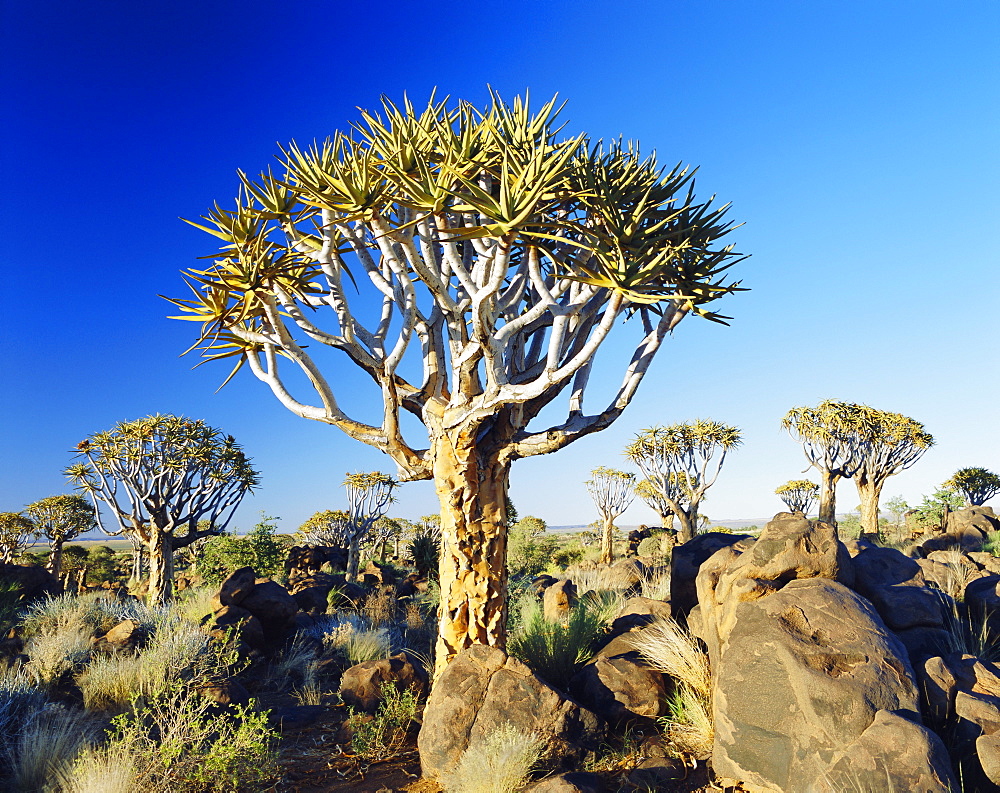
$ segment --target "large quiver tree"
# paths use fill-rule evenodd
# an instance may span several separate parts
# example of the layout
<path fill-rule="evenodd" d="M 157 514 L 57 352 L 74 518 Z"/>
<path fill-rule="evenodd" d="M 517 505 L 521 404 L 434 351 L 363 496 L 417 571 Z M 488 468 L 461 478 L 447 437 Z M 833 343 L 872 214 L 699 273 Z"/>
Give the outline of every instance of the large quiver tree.
<path fill-rule="evenodd" d="M 679 519 L 678 541 L 684 543 L 692 539 L 697 528 L 698 511 L 707 491 L 716 481 L 729 451 L 739 446 L 742 441 L 740 429 L 710 420 L 697 420 L 692 422 L 652 427 L 638 434 L 625 450 L 625 456 L 640 468 L 650 485 L 658 491 L 662 500 Z"/>
<path fill-rule="evenodd" d="M 826 400 L 816 407 L 794 407 L 782 418 L 782 427 L 801 443 L 804 453 L 811 466 L 817 469 L 820 480 L 819 507 L 818 519 L 836 526 L 836 484 L 842 478 L 853 478 L 859 464 L 858 447 L 852 431 L 857 423 L 856 406 L 835 400 Z"/>
<path fill-rule="evenodd" d="M 810 510 L 819 492 L 819 486 L 808 480 L 791 480 L 778 487 L 775 492 L 791 512 L 801 512 L 806 515 Z"/>
<path fill-rule="evenodd" d="M 28 505 L 24 510 L 33 521 L 40 535 L 49 540 L 50 552 L 47 567 L 52 574 L 58 578 L 61 573 L 63 544 L 98 526 L 94 506 L 80 495 L 68 494 L 47 497 Z"/>
<path fill-rule="evenodd" d="M 235 440 L 199 420 L 169 415 L 156 415 L 118 424 L 110 430 L 92 435 L 77 445 L 78 453 L 87 460 L 69 467 L 65 474 L 92 498 L 99 527 L 109 535 L 126 534 L 135 546 L 141 542 L 146 548 L 150 572 L 149 603 L 160 604 L 172 599 L 174 551 L 204 537 L 223 533 L 243 496 L 257 485 L 260 478 Z M 106 526 L 98 507 L 99 501 L 108 508 L 116 524 Z"/>
<path fill-rule="evenodd" d="M 293 144 L 283 154 L 284 174 L 244 180 L 235 209 L 214 208 L 200 227 L 222 240 L 222 251 L 207 269 L 190 271 L 194 298 L 173 301 L 202 326 L 201 349 L 208 358 L 231 358 L 250 369 L 296 415 L 330 424 L 392 456 L 402 481 L 434 478 L 442 509 L 440 670 L 450 656 L 473 644 L 504 645 L 507 616 L 506 547 L 507 487 L 510 464 L 518 458 L 551 452 L 611 424 L 628 404 L 665 336 L 690 312 L 719 320 L 704 306 L 738 288 L 724 277 L 737 255 L 716 243 L 732 228 L 721 209 L 695 199 L 689 170 L 668 170 L 623 144 L 593 145 L 584 135 L 561 137 L 554 100 L 533 113 L 520 98 L 511 107 L 494 95 L 487 109 L 432 100 L 423 110 L 384 102 L 383 115 L 364 113 L 355 130 L 304 150 Z M 371 377 L 383 400 L 381 423 L 369 424 L 345 413 L 312 351 L 319 344 L 339 350 Z M 584 411 L 584 393 L 596 354 L 615 326 L 630 317 L 639 341 L 611 400 L 592 414 Z M 562 394 L 568 397 L 565 420 L 534 430 L 528 424 Z M 410 444 L 401 430 L 403 411 L 415 416 L 427 430 L 427 446 Z M 293 395 L 284 366 L 305 375 L 315 396 Z M 402 364 L 412 349 L 421 358 L 420 367 Z"/>

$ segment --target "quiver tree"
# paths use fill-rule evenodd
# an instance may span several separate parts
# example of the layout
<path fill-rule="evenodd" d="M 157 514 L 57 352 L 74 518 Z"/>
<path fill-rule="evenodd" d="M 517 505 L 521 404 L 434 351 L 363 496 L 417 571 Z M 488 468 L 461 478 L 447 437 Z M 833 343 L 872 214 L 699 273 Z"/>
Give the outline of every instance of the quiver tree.
<path fill-rule="evenodd" d="M 50 555 L 46 566 L 51 573 L 58 578 L 61 573 L 61 562 L 64 543 L 73 539 L 97 526 L 94 506 L 81 496 L 73 494 L 51 496 L 32 503 L 25 508 L 25 512 L 35 525 L 39 536 L 43 536 L 49 541 Z"/>
<path fill-rule="evenodd" d="M 875 409 L 865 405 L 853 405 L 857 423 L 853 436 L 857 445 L 857 466 L 854 477 L 861 503 L 861 526 L 863 535 L 876 535 L 879 530 L 879 503 L 881 491 L 887 478 L 900 472 L 915 463 L 934 442 L 933 436 L 924 431 L 923 424 L 903 415 Z"/>
<path fill-rule="evenodd" d="M 504 645 L 507 618 L 506 543 L 507 489 L 510 464 L 518 458 L 549 453 L 611 424 L 627 406 L 666 335 L 690 312 L 721 321 L 705 305 L 739 288 L 724 275 L 738 256 L 717 241 L 732 228 L 724 209 L 694 198 L 691 170 L 664 168 L 624 143 L 594 144 L 584 135 L 562 138 L 554 99 L 533 113 L 520 97 L 510 107 L 494 94 L 487 109 L 433 100 L 423 109 L 384 101 L 382 116 L 365 112 L 353 132 L 304 149 L 292 143 L 282 154 L 283 174 L 245 177 L 234 209 L 213 208 L 201 228 L 223 241 L 222 250 L 208 268 L 189 271 L 193 298 L 175 301 L 187 319 L 201 322 L 200 347 L 207 358 L 233 358 L 236 369 L 245 364 L 294 414 L 332 425 L 392 456 L 402 481 L 434 479 L 441 506 L 442 540 L 438 670 L 455 653 L 473 644 Z M 383 402 L 381 424 L 368 424 L 349 415 L 335 397 L 334 383 L 311 353 L 319 346 L 333 347 L 370 376 Z M 627 319 L 640 338 L 617 390 L 604 407 L 585 413 L 584 395 L 597 353 L 614 328 Z M 529 423 L 562 394 L 568 398 L 565 419 L 530 429 Z M 414 416 L 427 430 L 426 445 L 412 445 L 402 434 L 401 412 Z M 315 396 L 293 394 L 285 367 L 304 374 Z M 402 365 L 410 352 L 420 365 Z"/>
<path fill-rule="evenodd" d="M 323 510 L 315 513 L 300 526 L 298 532 L 307 544 L 334 547 L 346 549 L 350 541 L 351 534 L 350 515 L 342 510 Z"/>
<path fill-rule="evenodd" d="M 0 563 L 9 564 L 38 537 L 38 531 L 33 521 L 21 513 L 9 512 L 2 512 L 0 516 Z"/>
<path fill-rule="evenodd" d="M 792 480 L 778 487 L 775 492 L 791 512 L 801 512 L 806 515 L 811 509 L 820 489 L 818 485 L 808 480 Z"/>
<path fill-rule="evenodd" d="M 394 501 L 393 492 L 398 483 L 387 475 L 380 472 L 348 474 L 343 484 L 346 490 L 349 506 L 348 511 L 349 515 L 347 545 L 348 554 L 347 579 L 352 581 L 357 578 L 361 544 L 365 542 L 374 545 L 386 541 L 388 534 L 382 519 L 389 505 Z"/>
<path fill-rule="evenodd" d="M 637 482 L 634 489 L 636 494 L 651 509 L 659 516 L 660 526 L 665 529 L 672 530 L 674 519 L 674 512 L 660 491 L 652 481 L 647 478 Z"/>
<path fill-rule="evenodd" d="M 259 478 L 234 438 L 197 420 L 171 415 L 155 415 L 116 425 L 110 430 L 92 435 L 77 445 L 78 453 L 87 460 L 69 467 L 65 474 L 92 498 L 99 527 L 109 535 L 126 534 L 136 547 L 140 541 L 145 548 L 150 572 L 149 603 L 161 604 L 172 598 L 174 551 L 204 537 L 222 533 L 244 495 L 258 485 Z M 115 520 L 114 525 L 105 525 L 97 502 L 106 506 Z"/>
<path fill-rule="evenodd" d="M 818 471 L 820 479 L 819 509 L 818 520 L 836 525 L 836 485 L 840 478 L 853 478 L 860 462 L 858 445 L 852 430 L 857 426 L 856 405 L 833 400 L 826 400 L 816 407 L 794 407 L 782 418 L 782 427 L 800 442 L 810 465 Z"/>
<path fill-rule="evenodd" d="M 984 468 L 978 467 L 962 468 L 955 472 L 950 479 L 945 482 L 943 486 L 954 488 L 962 494 L 968 506 L 980 506 L 1000 492 L 1000 476 Z"/>
<path fill-rule="evenodd" d="M 613 538 L 615 529 L 614 520 L 624 512 L 634 499 L 635 475 L 630 473 L 604 467 L 598 467 L 591 472 L 591 479 L 586 482 L 587 488 L 601 517 L 602 522 L 601 563 L 610 564 L 613 559 Z"/>
<path fill-rule="evenodd" d="M 638 434 L 625 450 L 625 456 L 638 467 L 679 521 L 678 541 L 682 543 L 692 539 L 697 529 L 698 510 L 707 490 L 715 483 L 728 452 L 741 444 L 741 435 L 738 428 L 710 420 L 697 420 L 693 422 L 653 427 Z"/>

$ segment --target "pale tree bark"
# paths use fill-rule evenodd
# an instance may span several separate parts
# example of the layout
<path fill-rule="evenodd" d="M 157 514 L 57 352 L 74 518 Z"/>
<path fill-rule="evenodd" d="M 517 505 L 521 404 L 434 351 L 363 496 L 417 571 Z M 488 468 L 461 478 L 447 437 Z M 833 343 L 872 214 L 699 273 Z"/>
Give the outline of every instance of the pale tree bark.
<path fill-rule="evenodd" d="M 840 478 L 839 474 L 824 468 L 819 468 L 820 482 L 820 487 L 818 520 L 836 527 L 836 488 L 837 482 Z"/>
<path fill-rule="evenodd" d="M 147 547 L 148 553 L 149 573 L 148 602 L 152 605 L 164 605 L 172 599 L 173 593 L 174 560 L 173 553 L 173 536 L 163 531 L 153 531 L 150 536 Z"/>
<path fill-rule="evenodd" d="M 57 579 L 61 576 L 61 571 L 63 548 L 63 541 L 59 540 L 52 540 L 50 543 L 50 555 L 46 567 Z"/>
<path fill-rule="evenodd" d="M 606 516 L 602 518 L 602 526 L 601 549 L 600 562 L 603 564 L 610 564 L 614 558 L 613 546 L 615 526 L 613 518 Z"/>
<path fill-rule="evenodd" d="M 873 539 L 877 537 L 879 533 L 880 496 L 885 480 L 880 478 L 869 479 L 859 474 L 854 481 L 856 485 L 861 504 L 860 518 L 861 522 L 861 537 Z"/>

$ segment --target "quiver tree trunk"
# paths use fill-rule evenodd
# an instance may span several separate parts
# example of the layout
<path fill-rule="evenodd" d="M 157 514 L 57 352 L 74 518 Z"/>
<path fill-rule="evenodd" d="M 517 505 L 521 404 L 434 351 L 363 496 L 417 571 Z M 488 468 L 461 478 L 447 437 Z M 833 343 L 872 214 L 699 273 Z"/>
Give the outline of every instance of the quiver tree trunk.
<path fill-rule="evenodd" d="M 153 531 L 148 544 L 149 576 L 148 601 L 149 605 L 162 605 L 172 600 L 173 573 L 173 548 L 172 535 L 162 531 Z"/>
<path fill-rule="evenodd" d="M 696 531 L 696 526 L 699 503 L 693 503 L 686 509 L 680 509 L 675 513 L 679 524 L 676 541 L 678 545 L 688 542 L 694 538 Z"/>
<path fill-rule="evenodd" d="M 458 438 L 441 437 L 435 444 L 434 469 L 435 485 L 441 508 L 441 553 L 439 566 L 441 597 L 439 633 L 436 651 L 436 674 L 440 673 L 454 655 L 473 645 L 484 644 L 505 649 L 507 613 L 507 531 L 506 520 L 509 465 L 484 455 L 471 443 L 467 443 L 460 432 Z"/>
<path fill-rule="evenodd" d="M 63 542 L 54 540 L 50 544 L 50 554 L 46 566 L 49 571 L 54 577 L 59 578 L 61 573 L 61 567 L 63 551 Z"/>
<path fill-rule="evenodd" d="M 353 582 L 357 581 L 359 567 L 360 549 L 360 537 L 354 536 L 347 545 L 348 557 L 346 575 L 346 580 Z"/>
<path fill-rule="evenodd" d="M 860 514 L 861 528 L 861 537 L 875 538 L 879 532 L 879 504 L 882 485 L 882 481 L 872 481 L 859 474 L 856 480 L 856 484 L 861 504 Z"/>
<path fill-rule="evenodd" d="M 839 476 L 827 470 L 820 469 L 820 490 L 818 520 L 827 523 L 836 527 L 836 484 Z"/>
<path fill-rule="evenodd" d="M 604 517 L 603 524 L 601 542 L 601 551 L 600 562 L 603 564 L 610 564 L 614 558 L 613 543 L 615 526 L 612 518 Z"/>

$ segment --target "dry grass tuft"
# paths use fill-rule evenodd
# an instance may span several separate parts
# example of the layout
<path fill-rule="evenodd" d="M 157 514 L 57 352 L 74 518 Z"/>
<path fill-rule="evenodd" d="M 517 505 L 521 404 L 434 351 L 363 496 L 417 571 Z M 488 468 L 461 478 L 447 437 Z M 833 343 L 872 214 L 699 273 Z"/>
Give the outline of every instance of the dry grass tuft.
<path fill-rule="evenodd" d="M 10 780 L 14 790 L 48 793 L 58 789 L 54 780 L 69 768 L 78 754 L 93 739 L 94 727 L 84 714 L 68 710 L 59 705 L 48 704 L 30 716 L 14 742 L 7 748 L 11 770 Z"/>
<path fill-rule="evenodd" d="M 710 753 L 714 740 L 714 730 L 711 701 L 711 677 L 708 658 L 694 637 L 672 619 L 658 619 L 636 634 L 632 643 L 650 666 L 674 679 L 678 688 L 668 702 L 669 715 L 663 719 L 668 735 L 681 751 L 702 757 Z"/>
<path fill-rule="evenodd" d="M 530 779 L 532 771 L 536 768 L 545 750 L 545 740 L 537 735 L 522 732 L 508 724 L 504 724 L 484 738 L 482 742 L 471 745 L 466 749 L 454 770 L 441 779 L 445 793 L 514 793 L 523 789 Z"/>

